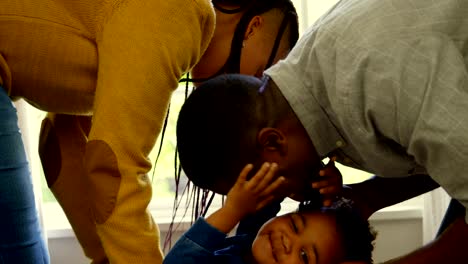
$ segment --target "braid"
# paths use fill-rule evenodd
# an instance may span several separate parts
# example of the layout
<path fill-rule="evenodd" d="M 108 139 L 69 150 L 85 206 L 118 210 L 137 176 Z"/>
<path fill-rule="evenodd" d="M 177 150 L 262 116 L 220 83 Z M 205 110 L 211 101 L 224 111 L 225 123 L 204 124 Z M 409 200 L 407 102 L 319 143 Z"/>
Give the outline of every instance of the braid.
<path fill-rule="evenodd" d="M 296 43 L 299 37 L 299 28 L 297 14 L 294 6 L 291 0 L 212 0 L 214 7 L 221 12 L 229 14 L 244 13 L 238 24 L 232 40 L 231 51 L 225 65 L 214 76 L 224 73 L 240 73 L 240 59 L 243 37 L 250 21 L 254 16 L 259 15 L 276 8 L 281 10 L 284 15 L 284 18 L 276 40 L 267 66 L 271 66 L 277 51 L 281 37 L 287 27 L 289 30 L 289 46 L 292 48 Z M 190 207 L 193 209 L 192 214 L 192 222 L 200 216 L 205 216 L 210 205 L 216 193 L 200 188 L 188 181 L 179 196 L 179 190 L 181 181 L 182 171 L 178 157 L 178 151 L 176 146 L 174 163 L 175 196 L 173 206 L 173 212 L 170 227 L 165 239 L 164 250 L 171 247 L 172 235 L 179 225 L 175 226 L 174 223 L 177 212 L 185 195 L 187 198 L 185 202 L 185 209 L 184 216 Z M 197 80 L 191 79 L 189 74 L 179 81 L 185 83 L 185 99 L 190 93 L 189 88 L 193 82 L 201 82 L 206 80 Z M 161 142 L 159 148 L 158 155 L 154 167 L 155 167 L 163 145 L 163 141 L 169 115 L 169 109 L 168 111 L 161 136 Z"/>

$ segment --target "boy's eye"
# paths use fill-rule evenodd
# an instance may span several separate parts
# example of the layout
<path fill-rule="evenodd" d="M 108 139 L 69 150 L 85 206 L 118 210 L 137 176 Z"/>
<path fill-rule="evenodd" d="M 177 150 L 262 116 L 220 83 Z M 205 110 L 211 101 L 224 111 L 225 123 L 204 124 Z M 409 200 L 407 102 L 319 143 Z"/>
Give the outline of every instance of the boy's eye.
<path fill-rule="evenodd" d="M 297 234 L 298 233 L 298 229 L 296 223 L 295 225 L 294 217 L 293 219 L 292 214 L 290 218 L 292 229 L 293 227 L 293 231 Z"/>
<path fill-rule="evenodd" d="M 300 254 L 301 259 L 304 264 L 308 264 L 309 263 L 308 258 L 308 256 L 305 250 L 303 249 L 301 249 Z"/>

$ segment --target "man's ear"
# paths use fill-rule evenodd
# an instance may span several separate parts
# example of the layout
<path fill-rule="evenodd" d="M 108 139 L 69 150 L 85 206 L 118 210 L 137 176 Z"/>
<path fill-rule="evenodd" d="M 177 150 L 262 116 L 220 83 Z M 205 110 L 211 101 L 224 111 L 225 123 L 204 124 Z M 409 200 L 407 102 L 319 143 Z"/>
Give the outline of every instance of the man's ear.
<path fill-rule="evenodd" d="M 255 34 L 256 34 L 259 29 L 263 26 L 264 20 L 262 16 L 258 15 L 256 16 L 254 16 L 250 21 L 244 35 L 244 41 L 247 40 Z"/>
<path fill-rule="evenodd" d="M 263 128 L 258 132 L 257 137 L 257 141 L 260 146 L 262 150 L 263 155 L 269 155 L 274 154 L 282 156 L 286 154 L 287 150 L 287 139 L 285 134 L 281 130 L 274 128 L 269 127 L 267 128 Z"/>

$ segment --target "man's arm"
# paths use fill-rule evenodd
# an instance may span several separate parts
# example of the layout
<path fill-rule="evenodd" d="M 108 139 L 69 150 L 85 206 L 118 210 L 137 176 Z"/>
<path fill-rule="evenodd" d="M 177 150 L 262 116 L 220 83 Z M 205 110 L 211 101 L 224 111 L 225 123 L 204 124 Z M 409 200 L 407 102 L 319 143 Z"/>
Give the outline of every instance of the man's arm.
<path fill-rule="evenodd" d="M 343 196 L 351 199 L 355 202 L 364 218 L 369 218 L 372 214 L 381 209 L 404 201 L 422 194 L 435 189 L 439 187 L 439 185 L 427 175 L 415 175 L 401 178 L 384 178 L 375 176 L 365 181 L 359 183 L 346 185 L 348 186 L 343 189 Z"/>

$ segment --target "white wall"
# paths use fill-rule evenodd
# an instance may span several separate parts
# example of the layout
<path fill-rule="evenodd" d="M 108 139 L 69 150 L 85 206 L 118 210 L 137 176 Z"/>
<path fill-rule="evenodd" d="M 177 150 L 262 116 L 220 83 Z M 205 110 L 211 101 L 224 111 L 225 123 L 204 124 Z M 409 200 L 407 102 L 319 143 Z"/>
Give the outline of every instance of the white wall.
<path fill-rule="evenodd" d="M 375 248 L 373 254 L 374 263 L 378 263 L 409 253 L 423 245 L 423 233 L 422 218 L 418 217 L 409 217 L 411 218 L 393 219 L 392 220 L 386 219 L 371 219 L 370 223 L 377 232 L 377 237 L 375 243 Z"/>

